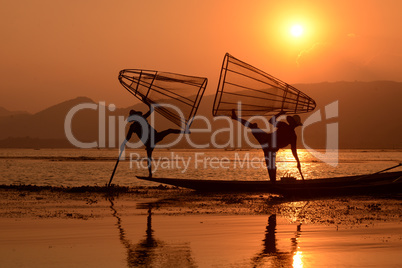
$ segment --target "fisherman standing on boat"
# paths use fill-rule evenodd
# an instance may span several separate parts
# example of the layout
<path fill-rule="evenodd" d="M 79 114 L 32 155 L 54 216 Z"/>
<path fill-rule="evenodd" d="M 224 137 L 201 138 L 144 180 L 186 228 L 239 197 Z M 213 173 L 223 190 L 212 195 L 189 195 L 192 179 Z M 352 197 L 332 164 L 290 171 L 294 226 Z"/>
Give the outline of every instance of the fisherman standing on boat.
<path fill-rule="evenodd" d="M 163 140 L 166 136 L 170 134 L 174 134 L 189 133 L 189 131 L 184 131 L 176 129 L 169 129 L 159 132 L 154 129 L 146 120 L 153 111 L 154 109 L 153 105 L 152 105 L 147 102 L 145 102 L 149 107 L 149 111 L 145 114 L 139 111 L 131 110 L 130 109 L 129 116 L 127 119 L 128 122 L 133 122 L 130 127 L 127 134 L 126 138 L 121 145 L 120 149 L 121 153 L 125 148 L 126 143 L 129 141 L 133 133 L 137 135 L 145 146 L 147 154 L 147 159 L 149 175 L 150 179 L 152 176 L 152 153 L 157 143 Z"/>
<path fill-rule="evenodd" d="M 292 153 L 297 162 L 297 167 L 303 180 L 304 180 L 299 159 L 297 153 L 296 143 L 297 139 L 295 128 L 302 125 L 299 115 L 289 116 L 286 117 L 288 123 L 281 121 L 276 121 L 277 118 L 286 113 L 282 111 L 272 117 L 268 122 L 278 129 L 272 133 L 267 133 L 259 128 L 258 127 L 257 123 L 251 123 L 246 120 L 237 117 L 235 110 L 233 108 L 231 119 L 238 121 L 246 127 L 250 128 L 253 135 L 261 146 L 264 153 L 264 156 L 270 180 L 273 184 L 276 180 L 276 165 L 275 161 L 277 152 L 280 148 L 284 148 L 290 144 L 291 146 Z"/>

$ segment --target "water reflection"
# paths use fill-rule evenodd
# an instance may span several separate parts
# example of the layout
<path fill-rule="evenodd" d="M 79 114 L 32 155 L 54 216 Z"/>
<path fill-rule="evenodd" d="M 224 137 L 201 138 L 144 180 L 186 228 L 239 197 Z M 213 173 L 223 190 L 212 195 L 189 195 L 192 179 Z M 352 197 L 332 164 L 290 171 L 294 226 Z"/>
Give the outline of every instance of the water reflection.
<path fill-rule="evenodd" d="M 154 230 L 152 228 L 153 205 L 157 204 L 146 204 L 147 207 L 142 207 L 148 209 L 145 234 L 137 243 L 133 243 L 128 239 L 127 234 L 123 226 L 123 221 L 116 208 L 113 199 L 109 199 L 113 217 L 117 220 L 116 226 L 119 232 L 119 238 L 126 251 L 126 255 L 127 267 L 197 267 L 192 255 L 191 249 L 188 243 L 175 243 L 163 241 L 156 238 Z M 285 267 L 295 267 L 299 268 L 303 267 L 303 255 L 301 251 L 298 251 L 298 245 L 301 232 L 301 223 L 297 226 L 293 237 L 290 238 L 290 247 L 286 250 L 281 250 L 283 240 L 277 238 L 277 219 L 275 214 L 269 216 L 261 251 L 251 258 L 251 267 Z M 279 241 L 280 249 L 278 246 Z"/>
<path fill-rule="evenodd" d="M 169 244 L 155 238 L 153 229 L 152 228 L 152 204 L 148 204 L 147 225 L 144 238 L 136 244 L 134 244 L 128 239 L 122 223 L 122 219 L 119 215 L 114 205 L 113 199 L 109 198 L 112 214 L 117 220 L 116 225 L 119 231 L 119 239 L 127 251 L 127 266 L 130 267 L 196 267 L 191 256 L 191 250 L 188 244 Z"/>
<path fill-rule="evenodd" d="M 290 239 L 290 245 L 291 243 L 290 251 L 282 251 L 278 250 L 277 246 L 276 229 L 276 215 L 274 214 L 268 218 L 268 225 L 266 226 L 265 237 L 263 240 L 263 250 L 259 253 L 252 259 L 253 267 L 260 267 L 266 264 L 271 263 L 273 267 L 296 267 L 298 268 L 303 267 L 302 256 L 302 252 L 298 251 L 298 240 L 300 236 L 301 232 L 301 224 L 297 225 L 296 231 L 294 237 Z"/>

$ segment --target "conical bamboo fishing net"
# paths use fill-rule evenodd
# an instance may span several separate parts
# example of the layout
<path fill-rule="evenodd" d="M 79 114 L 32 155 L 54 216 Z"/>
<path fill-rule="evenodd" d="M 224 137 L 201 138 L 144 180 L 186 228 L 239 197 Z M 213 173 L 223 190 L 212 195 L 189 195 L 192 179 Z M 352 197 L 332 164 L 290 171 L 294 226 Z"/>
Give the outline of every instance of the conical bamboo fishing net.
<path fill-rule="evenodd" d="M 220 75 L 220 78 L 213 107 L 213 116 L 224 115 L 230 115 L 233 108 L 237 110 L 241 102 L 241 111 L 242 116 L 268 115 L 273 115 L 281 111 L 291 114 L 305 113 L 315 110 L 316 104 L 314 100 L 302 92 L 290 85 L 234 57 L 227 53 L 224 58 Z"/>
<path fill-rule="evenodd" d="M 196 113 L 207 84 L 207 78 L 197 77 L 171 73 L 148 70 L 131 69 L 120 70 L 119 79 L 120 83 L 133 95 L 142 101 L 151 104 L 169 104 L 169 107 L 165 105 L 161 106 L 156 106 L 155 110 L 166 118 L 180 127 L 189 127 Z"/>

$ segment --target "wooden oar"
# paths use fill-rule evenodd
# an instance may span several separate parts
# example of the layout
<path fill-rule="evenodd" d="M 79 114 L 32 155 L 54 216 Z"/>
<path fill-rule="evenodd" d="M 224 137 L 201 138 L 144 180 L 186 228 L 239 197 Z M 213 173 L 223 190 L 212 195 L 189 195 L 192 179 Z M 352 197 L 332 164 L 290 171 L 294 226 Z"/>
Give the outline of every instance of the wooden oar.
<path fill-rule="evenodd" d="M 365 175 L 355 179 L 356 180 L 358 180 L 372 176 L 383 172 L 386 171 L 396 168 L 400 166 L 402 166 L 402 163 L 399 163 L 399 164 L 392 167 L 388 168 L 385 169 L 372 174 Z"/>
<path fill-rule="evenodd" d="M 112 181 L 116 170 L 120 159 L 123 152 L 123 151 L 122 149 L 117 160 L 113 171 L 110 179 L 108 185 L 109 188 L 110 186 Z"/>

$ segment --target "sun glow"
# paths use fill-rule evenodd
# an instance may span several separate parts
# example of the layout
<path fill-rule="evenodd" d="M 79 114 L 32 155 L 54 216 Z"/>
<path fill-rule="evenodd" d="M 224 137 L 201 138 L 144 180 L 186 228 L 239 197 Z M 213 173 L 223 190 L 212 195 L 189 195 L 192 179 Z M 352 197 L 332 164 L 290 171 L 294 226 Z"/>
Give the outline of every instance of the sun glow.
<path fill-rule="evenodd" d="M 293 263 L 292 267 L 295 268 L 303 268 L 303 259 L 302 261 L 303 256 L 301 251 L 297 251 L 299 252 L 294 253 L 293 258 Z"/>
<path fill-rule="evenodd" d="M 261 35 L 261 47 L 268 53 L 275 52 L 276 61 L 283 62 L 284 66 L 292 66 L 299 69 L 300 65 L 299 56 L 302 51 L 307 51 L 317 43 L 323 42 L 328 31 L 322 31 L 326 27 L 327 21 L 325 14 L 321 14 L 319 9 L 315 6 L 304 5 L 288 6 L 284 6 L 279 3 L 265 16 L 266 20 L 262 24 L 267 34 Z"/>
<path fill-rule="evenodd" d="M 297 24 L 293 25 L 290 29 L 290 32 L 293 37 L 299 37 L 303 35 L 304 29 L 301 25 Z"/>

